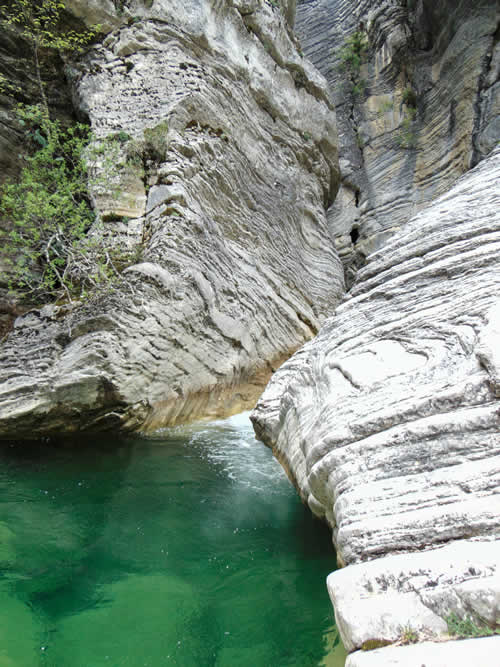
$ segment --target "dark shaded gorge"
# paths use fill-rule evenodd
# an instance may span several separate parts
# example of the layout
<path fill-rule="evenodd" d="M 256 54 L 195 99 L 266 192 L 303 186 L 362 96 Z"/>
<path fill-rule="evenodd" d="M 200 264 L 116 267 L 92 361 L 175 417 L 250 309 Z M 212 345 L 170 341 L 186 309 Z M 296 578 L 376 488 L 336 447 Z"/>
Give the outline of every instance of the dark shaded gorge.
<path fill-rule="evenodd" d="M 342 666 L 344 654 L 340 645 L 324 580 L 336 563 L 328 529 L 311 517 L 268 449 L 255 442 L 246 414 L 230 419 L 196 427 L 170 430 L 155 439 L 99 440 L 62 447 L 40 444 L 1 444 L 0 453 L 0 664 L 4 667 L 32 666 L 73 667 L 181 665 L 185 667 Z"/>

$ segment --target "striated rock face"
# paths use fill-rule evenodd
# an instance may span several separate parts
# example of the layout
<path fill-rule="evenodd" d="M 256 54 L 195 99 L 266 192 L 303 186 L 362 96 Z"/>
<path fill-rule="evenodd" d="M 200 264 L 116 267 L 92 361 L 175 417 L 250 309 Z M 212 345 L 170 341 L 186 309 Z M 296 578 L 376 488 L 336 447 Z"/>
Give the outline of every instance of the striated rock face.
<path fill-rule="evenodd" d="M 0 437 L 34 437 L 83 429 L 150 429 L 190 419 L 228 414 L 253 405 L 273 369 L 316 332 L 326 313 L 331 312 L 343 291 L 343 271 L 327 230 L 325 211 L 334 198 L 338 183 L 335 119 L 322 77 L 300 54 L 289 23 L 293 2 L 283 14 L 271 4 L 259 2 L 130 2 L 118 17 L 111 2 L 73 2 L 67 5 L 83 21 L 100 23 L 111 32 L 81 62 L 67 64 L 79 113 L 87 116 L 99 140 L 123 133 L 125 144 L 117 161 L 123 168 L 127 146 L 146 145 L 139 160 L 116 172 L 121 192 L 114 200 L 100 191 L 93 194 L 103 222 L 94 233 L 105 234 L 110 244 L 141 256 L 138 262 L 127 269 L 121 289 L 97 297 L 84 305 L 48 306 L 21 316 L 0 348 Z"/>
<path fill-rule="evenodd" d="M 350 294 L 314 338 L 276 372 L 252 416 L 257 431 L 288 469 L 303 498 L 317 515 L 324 516 L 334 529 L 334 539 L 341 562 L 350 563 L 401 550 L 413 550 L 452 539 L 493 532 L 498 528 L 497 510 L 489 498 L 497 478 L 493 473 L 492 458 L 500 453 L 498 383 L 498 347 L 500 264 L 499 254 L 500 230 L 498 179 L 500 175 L 500 149 L 463 178 L 449 192 L 410 221 L 404 232 L 371 257 Z"/>
<path fill-rule="evenodd" d="M 418 623 L 426 608 L 433 623 L 420 622 L 419 629 L 437 632 L 445 616 L 454 611 L 475 613 L 486 624 L 498 623 L 498 540 L 489 545 L 489 563 L 484 572 L 466 569 L 459 577 L 460 563 L 478 561 L 486 553 L 477 542 L 499 539 L 500 519 L 496 494 L 500 480 L 500 387 L 499 380 L 500 322 L 500 148 L 457 182 L 451 190 L 409 221 L 405 229 L 382 249 L 370 256 L 349 295 L 317 335 L 276 372 L 252 415 L 257 434 L 271 447 L 313 512 L 330 523 L 340 564 L 352 564 L 377 558 L 387 584 L 377 591 L 382 577 L 371 562 L 331 574 L 329 584 L 346 648 L 360 648 L 367 639 L 395 641 L 397 619 L 387 614 L 403 592 L 414 593 L 407 601 L 413 611 L 400 616 Z M 412 558 L 392 555 L 430 549 L 449 543 L 453 545 L 413 563 Z M 353 588 L 367 585 L 365 589 L 368 602 L 352 607 Z M 460 546 L 455 540 L 474 540 L 473 546 Z M 424 561 L 438 563 L 427 572 L 422 568 Z M 366 626 L 374 631 L 370 638 L 360 629 Z M 444 576 L 452 567 L 453 577 Z"/>
<path fill-rule="evenodd" d="M 381 247 L 409 218 L 450 187 L 455 180 L 496 146 L 500 132 L 500 80 L 499 10 L 497 0 L 375 0 L 305 0 L 298 7 L 297 28 L 305 52 L 328 79 L 337 111 L 342 178 L 339 194 L 328 215 L 330 226 L 345 265 L 348 284 L 352 283 L 358 266 L 362 266 L 368 254 Z M 342 67 L 343 47 L 355 31 L 363 35 L 367 46 L 362 55 L 360 69 Z"/>

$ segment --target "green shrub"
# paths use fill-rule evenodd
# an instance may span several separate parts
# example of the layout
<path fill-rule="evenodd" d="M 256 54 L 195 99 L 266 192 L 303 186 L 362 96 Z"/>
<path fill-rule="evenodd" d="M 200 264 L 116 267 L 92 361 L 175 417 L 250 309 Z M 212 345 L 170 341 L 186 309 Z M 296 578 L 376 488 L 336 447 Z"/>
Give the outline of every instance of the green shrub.
<path fill-rule="evenodd" d="M 4 94 L 10 96 L 15 96 L 21 92 L 21 88 L 15 85 L 7 79 L 4 75 L 0 74 L 0 94 Z"/>
<path fill-rule="evenodd" d="M 132 140 L 132 136 L 129 134 L 123 131 L 119 131 L 118 133 L 114 134 L 111 138 L 117 141 L 122 144 L 126 143 L 131 140 Z"/>
<path fill-rule="evenodd" d="M 43 50 L 52 50 L 61 53 L 79 53 L 93 40 L 100 30 L 100 26 L 96 25 L 83 32 L 62 29 L 63 13 L 65 9 L 65 0 L 39 0 L 35 2 L 31 0 L 0 0 L 0 24 L 16 31 L 29 44 L 33 58 L 34 72 L 39 89 L 41 105 L 47 118 L 49 117 L 49 107 L 42 78 L 40 58 Z"/>
<path fill-rule="evenodd" d="M 365 94 L 366 81 L 361 78 L 360 74 L 361 66 L 365 62 L 368 48 L 368 40 L 365 32 L 357 31 L 348 37 L 345 41 L 340 53 L 340 70 L 346 72 L 351 82 L 351 91 L 355 98 Z"/>
<path fill-rule="evenodd" d="M 168 123 L 166 120 L 151 128 L 146 128 L 143 132 L 143 137 L 138 139 L 133 139 L 130 137 L 126 147 L 127 158 L 130 163 L 137 166 L 142 165 L 150 161 L 156 163 L 160 163 L 165 161 L 169 145 L 168 138 Z"/>
<path fill-rule="evenodd" d="M 394 109 L 394 102 L 391 100 L 385 100 L 381 105 L 379 109 L 379 114 L 382 115 Z"/>
<path fill-rule="evenodd" d="M 403 90 L 402 97 L 402 102 L 407 106 L 411 108 L 416 109 L 417 105 L 417 97 L 415 91 L 411 87 L 407 87 Z"/>
<path fill-rule="evenodd" d="M 162 121 L 159 124 L 152 128 L 146 128 L 144 131 L 144 150 L 146 158 L 156 162 L 161 162 L 165 160 L 166 155 L 168 148 L 168 121 Z"/>
<path fill-rule="evenodd" d="M 358 30 L 346 39 L 340 52 L 341 68 L 347 70 L 352 74 L 359 73 L 361 66 L 364 62 L 368 46 L 368 40 L 366 34 Z"/>
<path fill-rule="evenodd" d="M 450 613 L 445 619 L 447 623 L 449 634 L 461 638 L 467 638 L 489 636 L 496 634 L 500 634 L 500 629 L 494 630 L 485 625 L 480 625 L 470 617 L 459 618 L 455 613 Z"/>
<path fill-rule="evenodd" d="M 396 136 L 396 141 L 400 148 L 408 149 L 413 149 L 417 147 L 418 139 L 417 134 L 414 127 L 414 123 L 416 115 L 416 109 L 409 107 L 404 114 L 399 133 Z"/>
<path fill-rule="evenodd" d="M 355 98 L 364 96 L 366 88 L 366 81 L 363 79 L 359 79 L 354 83 L 353 84 L 351 90 L 352 93 Z"/>
<path fill-rule="evenodd" d="M 418 635 L 417 631 L 413 629 L 409 624 L 401 628 L 401 635 L 400 640 L 402 644 L 406 645 L 416 643 L 418 640 Z"/>
<path fill-rule="evenodd" d="M 86 234 L 97 219 L 89 201 L 88 182 L 91 156 L 95 157 L 88 147 L 91 137 L 89 128 L 81 123 L 65 129 L 56 121 L 49 121 L 40 105 L 19 108 L 19 119 L 25 130 L 28 153 L 23 159 L 23 167 L 17 181 L 7 181 L 0 189 L 0 216 L 6 223 L 0 235 L 5 261 L 9 267 L 10 287 L 36 301 L 42 302 L 65 295 L 69 299 L 94 287 L 106 284 L 117 274 L 111 253 L 101 244 L 99 234 Z"/>
<path fill-rule="evenodd" d="M 356 132 L 355 136 L 356 142 L 357 147 L 361 150 L 363 149 L 365 145 L 365 141 L 359 129 L 357 129 Z"/>

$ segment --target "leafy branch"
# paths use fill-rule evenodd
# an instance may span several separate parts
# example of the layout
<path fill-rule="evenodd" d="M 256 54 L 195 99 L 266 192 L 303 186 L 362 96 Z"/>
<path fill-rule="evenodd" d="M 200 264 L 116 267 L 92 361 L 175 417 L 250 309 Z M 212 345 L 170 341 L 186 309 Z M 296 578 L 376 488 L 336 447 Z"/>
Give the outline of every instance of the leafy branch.
<path fill-rule="evenodd" d="M 340 69 L 346 72 L 351 81 L 352 87 L 352 93 L 356 96 L 363 94 L 366 83 L 360 76 L 361 66 L 366 60 L 368 48 L 368 39 L 365 33 L 361 31 L 356 31 L 346 39 L 340 53 Z"/>
<path fill-rule="evenodd" d="M 41 50 L 46 49 L 69 53 L 78 53 L 82 51 L 100 30 L 100 26 L 97 25 L 83 32 L 72 30 L 62 30 L 61 25 L 66 3 L 62 0 L 40 0 L 36 2 L 32 0 L 0 0 L 1 24 L 6 27 L 15 28 L 20 36 L 27 41 L 31 48 L 37 83 L 44 113 L 49 119 L 49 106 L 44 87 L 41 71 Z"/>

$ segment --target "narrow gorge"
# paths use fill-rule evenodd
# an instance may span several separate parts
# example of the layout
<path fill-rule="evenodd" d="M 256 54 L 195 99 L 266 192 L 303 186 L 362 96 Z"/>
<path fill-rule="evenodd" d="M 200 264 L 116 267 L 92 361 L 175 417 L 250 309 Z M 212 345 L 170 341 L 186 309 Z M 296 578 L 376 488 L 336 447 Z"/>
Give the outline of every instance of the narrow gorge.
<path fill-rule="evenodd" d="M 67 293 L 56 300 L 35 300 L 15 286 L 12 251 L 4 242 L 0 258 L 0 436 L 6 443 L 39 440 L 63 444 L 70 438 L 156 437 L 170 427 L 226 417 L 250 409 L 256 436 L 273 451 L 307 508 L 330 527 L 339 567 L 326 582 L 349 667 L 497 664 L 500 647 L 500 504 L 500 9 L 494 0 L 239 0 L 65 0 L 64 30 L 97 31 L 82 53 L 42 51 L 43 86 L 52 117 L 65 127 L 81 121 L 90 128 L 96 158 L 90 171 L 88 199 L 96 217 L 85 233 L 120 261 L 119 278 L 85 296 Z M 18 102 L 36 105 L 38 92 L 29 47 L 15 26 L 3 24 L 0 41 L 0 182 L 19 179 L 26 131 L 16 110 Z M 6 217 L 0 224 L 4 240 L 11 237 L 16 225 Z M 305 651 L 289 665 L 311 666 Z M 231 664 L 230 652 L 205 664 Z M 266 648 L 260 656 L 279 655 Z"/>

